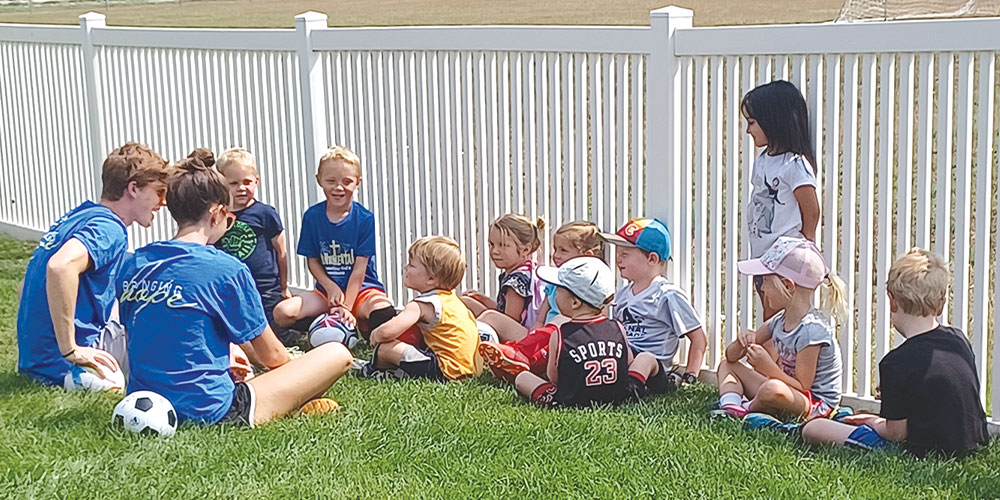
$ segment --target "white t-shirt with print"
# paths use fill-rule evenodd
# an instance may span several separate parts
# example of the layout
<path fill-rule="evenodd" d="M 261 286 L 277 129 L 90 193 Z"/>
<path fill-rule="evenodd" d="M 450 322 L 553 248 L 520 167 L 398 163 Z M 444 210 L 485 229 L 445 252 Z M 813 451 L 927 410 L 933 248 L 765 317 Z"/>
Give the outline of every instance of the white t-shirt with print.
<path fill-rule="evenodd" d="M 697 313 L 691 304 L 685 292 L 662 277 L 656 277 L 649 287 L 637 294 L 633 293 L 631 284 L 626 285 L 616 293 L 612 310 L 613 317 L 622 324 L 629 344 L 637 352 L 648 352 L 669 366 L 678 348 L 680 338 L 702 326 Z"/>
<path fill-rule="evenodd" d="M 804 186 L 816 187 L 817 183 L 813 168 L 805 158 L 795 153 L 786 153 L 771 157 L 764 151 L 754 161 L 751 181 L 752 191 L 748 209 L 748 220 L 750 252 L 750 258 L 760 258 L 780 236 L 802 237 L 802 220 L 800 207 L 794 195 L 795 189 Z"/>

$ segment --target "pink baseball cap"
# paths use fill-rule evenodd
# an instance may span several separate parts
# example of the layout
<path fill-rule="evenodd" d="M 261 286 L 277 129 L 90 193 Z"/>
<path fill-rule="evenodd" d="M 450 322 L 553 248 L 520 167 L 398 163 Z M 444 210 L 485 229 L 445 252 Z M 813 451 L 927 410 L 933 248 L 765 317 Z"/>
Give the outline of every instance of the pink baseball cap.
<path fill-rule="evenodd" d="M 738 262 L 737 266 L 740 273 L 747 275 L 760 275 L 775 274 L 792 281 L 797 285 L 807 288 L 814 289 L 824 282 L 829 272 L 822 255 L 814 243 L 803 238 L 787 237 L 782 236 L 758 259 L 754 259 Z"/>

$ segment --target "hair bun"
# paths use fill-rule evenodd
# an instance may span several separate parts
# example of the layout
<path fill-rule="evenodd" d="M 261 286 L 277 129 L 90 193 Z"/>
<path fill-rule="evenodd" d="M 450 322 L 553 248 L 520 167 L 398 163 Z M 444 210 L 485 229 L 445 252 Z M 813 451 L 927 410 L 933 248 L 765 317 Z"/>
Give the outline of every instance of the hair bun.
<path fill-rule="evenodd" d="M 177 162 L 174 166 L 179 174 L 192 173 L 209 170 L 211 168 L 207 166 L 199 157 L 189 157 Z"/>
<path fill-rule="evenodd" d="M 215 165 L 215 158 L 214 154 L 210 149 L 204 148 L 195 148 L 188 156 L 188 158 L 196 159 L 199 160 L 204 167 L 210 168 Z"/>

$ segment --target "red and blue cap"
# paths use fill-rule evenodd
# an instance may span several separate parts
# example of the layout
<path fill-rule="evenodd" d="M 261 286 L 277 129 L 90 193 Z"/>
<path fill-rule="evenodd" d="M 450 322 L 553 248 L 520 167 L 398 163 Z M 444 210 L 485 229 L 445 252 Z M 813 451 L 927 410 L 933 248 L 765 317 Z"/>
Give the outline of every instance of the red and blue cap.
<path fill-rule="evenodd" d="M 640 218 L 631 220 L 624 225 L 615 233 L 600 233 L 601 238 L 609 243 L 620 246 L 635 247 L 644 251 L 657 254 L 662 261 L 667 261 L 671 256 L 670 233 L 665 224 L 657 219 L 653 218 Z"/>

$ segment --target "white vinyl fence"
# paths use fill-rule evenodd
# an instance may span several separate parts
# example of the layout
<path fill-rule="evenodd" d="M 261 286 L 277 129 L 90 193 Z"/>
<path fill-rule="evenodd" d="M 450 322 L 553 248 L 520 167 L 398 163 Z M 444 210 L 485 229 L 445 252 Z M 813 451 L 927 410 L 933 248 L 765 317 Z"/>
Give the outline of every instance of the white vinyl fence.
<path fill-rule="evenodd" d="M 293 251 L 302 212 L 322 198 L 313 180 L 318 154 L 332 143 L 351 147 L 362 156 L 365 177 L 357 198 L 376 213 L 379 235 L 378 267 L 394 301 L 408 298 L 399 275 L 410 241 L 427 234 L 454 236 L 466 252 L 469 268 L 463 287 L 494 291 L 496 276 L 485 249 L 488 223 L 506 211 L 545 219 L 550 231 L 564 222 L 586 218 L 611 231 L 631 217 L 646 215 L 662 218 L 673 230 L 675 257 L 667 272 L 687 290 L 704 317 L 711 343 L 705 364 L 713 367 L 738 329 L 752 327 L 756 304 L 748 280 L 736 276 L 735 261 L 747 254 L 744 213 L 754 150 L 740 118 L 739 101 L 753 86 L 779 78 L 793 81 L 804 93 L 813 118 L 823 209 L 821 244 L 830 265 L 848 282 L 854 319 L 840 328 L 847 394 L 868 400 L 875 390 L 878 359 L 901 340 L 890 334 L 884 283 L 890 261 L 913 245 L 932 248 L 952 261 L 956 284 L 945 317 L 970 335 L 990 412 L 1000 416 L 1000 384 L 1000 344 L 994 342 L 997 234 L 997 88 L 1000 19 L 692 28 L 692 12 L 671 6 L 652 12 L 649 27 L 465 27 L 328 29 L 322 13 L 298 15 L 295 30 L 110 29 L 99 14 L 82 15 L 80 27 L 0 25 L 0 172 L 0 221 L 9 229 L 41 231 L 67 209 L 96 194 L 101 161 L 108 151 L 128 140 L 143 141 L 173 160 L 198 147 L 245 147 L 257 154 L 261 171 L 260 199 L 279 208 Z M 151 229 L 131 229 L 133 247 L 171 236 L 173 228 L 164 209 Z M 312 285 L 303 261 L 294 260 L 291 281 L 302 288 Z"/>

